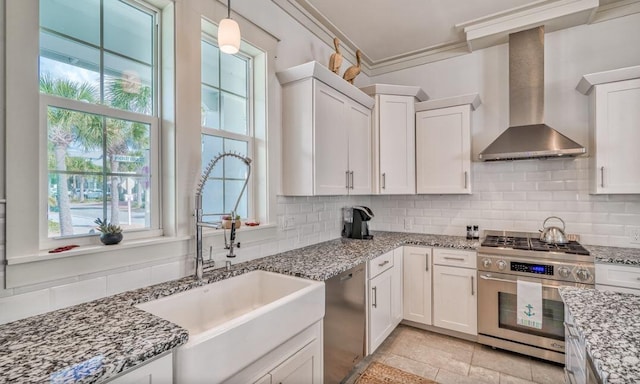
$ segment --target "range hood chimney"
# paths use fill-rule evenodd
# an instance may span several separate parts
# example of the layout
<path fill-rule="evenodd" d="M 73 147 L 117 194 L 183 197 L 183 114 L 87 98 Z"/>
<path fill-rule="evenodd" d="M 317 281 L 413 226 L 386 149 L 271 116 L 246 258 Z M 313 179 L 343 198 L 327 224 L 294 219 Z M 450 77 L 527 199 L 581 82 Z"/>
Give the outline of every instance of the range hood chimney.
<path fill-rule="evenodd" d="M 506 130 L 479 154 L 479 159 L 485 161 L 508 160 L 577 156 L 586 152 L 585 148 L 544 123 L 544 25 L 533 29 L 514 33 L 509 35 L 509 93 L 510 127 Z"/>

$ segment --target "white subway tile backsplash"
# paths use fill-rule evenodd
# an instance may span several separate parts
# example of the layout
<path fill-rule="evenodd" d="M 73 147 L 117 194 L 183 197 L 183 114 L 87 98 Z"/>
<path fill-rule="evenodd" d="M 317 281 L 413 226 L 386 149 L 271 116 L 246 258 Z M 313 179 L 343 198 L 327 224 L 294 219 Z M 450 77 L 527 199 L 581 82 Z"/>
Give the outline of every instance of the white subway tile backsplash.
<path fill-rule="evenodd" d="M 106 277 L 94 278 L 96 279 L 85 280 L 69 284 L 56 286 L 50 289 L 50 295 L 51 309 L 53 310 L 75 305 L 107 296 L 106 295 Z"/>
<path fill-rule="evenodd" d="M 151 284 L 155 284 L 160 283 L 165 281 L 174 280 L 180 278 L 184 276 L 183 269 L 183 262 L 177 261 L 174 262 L 157 265 L 151 267 L 151 279 L 150 277 Z"/>
<path fill-rule="evenodd" d="M 544 181 L 551 180 L 551 172 L 549 171 L 538 171 L 534 172 L 527 172 L 526 175 L 526 181 Z"/>
<path fill-rule="evenodd" d="M 151 284 L 151 268 L 141 268 L 143 269 L 133 270 L 116 274 L 107 276 L 107 295 L 111 295 L 147 286 Z"/>
<path fill-rule="evenodd" d="M 565 188 L 565 181 L 545 181 L 543 182 L 538 182 L 537 185 L 537 189 L 540 191 L 551 191 L 564 190 Z"/>
<path fill-rule="evenodd" d="M 0 298 L 0 324 L 2 324 L 21 319 L 27 317 L 47 312 L 50 310 L 50 292 L 48 288 L 41 290 Z"/>

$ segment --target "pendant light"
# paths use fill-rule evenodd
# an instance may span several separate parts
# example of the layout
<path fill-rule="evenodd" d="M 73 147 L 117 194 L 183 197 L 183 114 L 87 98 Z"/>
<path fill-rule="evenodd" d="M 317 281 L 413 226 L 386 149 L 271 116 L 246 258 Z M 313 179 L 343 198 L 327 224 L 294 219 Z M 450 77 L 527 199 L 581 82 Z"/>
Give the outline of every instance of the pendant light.
<path fill-rule="evenodd" d="M 218 39 L 219 49 L 223 52 L 229 54 L 234 54 L 239 52 L 241 38 L 239 26 L 237 22 L 231 18 L 231 6 L 230 4 L 231 0 L 228 0 L 228 16 L 220 22 L 218 29 Z"/>

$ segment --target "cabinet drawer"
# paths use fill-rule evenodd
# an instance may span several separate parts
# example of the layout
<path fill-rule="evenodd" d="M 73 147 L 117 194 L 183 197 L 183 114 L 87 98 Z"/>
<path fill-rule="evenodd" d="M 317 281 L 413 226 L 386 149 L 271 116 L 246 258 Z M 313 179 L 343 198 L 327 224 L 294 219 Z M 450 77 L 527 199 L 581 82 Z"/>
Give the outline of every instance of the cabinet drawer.
<path fill-rule="evenodd" d="M 393 251 L 392 251 L 375 258 L 369 261 L 369 280 L 375 277 L 381 273 L 393 267 L 394 261 Z"/>
<path fill-rule="evenodd" d="M 628 266 L 629 265 L 606 264 L 596 264 L 595 266 L 596 270 L 596 284 L 601 285 L 607 285 L 628 288 L 640 289 L 640 267 Z"/>
<path fill-rule="evenodd" d="M 434 264 L 440 265 L 461 267 L 476 269 L 476 261 L 477 255 L 475 251 L 471 251 L 447 249 L 439 248 L 434 248 L 433 251 Z"/>

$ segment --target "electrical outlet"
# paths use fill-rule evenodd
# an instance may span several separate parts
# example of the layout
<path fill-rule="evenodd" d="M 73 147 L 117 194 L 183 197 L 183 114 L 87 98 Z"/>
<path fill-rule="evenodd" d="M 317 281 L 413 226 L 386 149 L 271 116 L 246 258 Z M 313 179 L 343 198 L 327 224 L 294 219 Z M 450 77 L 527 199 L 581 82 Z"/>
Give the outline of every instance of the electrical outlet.
<path fill-rule="evenodd" d="M 413 220 L 409 218 L 405 218 L 404 221 L 404 229 L 407 230 L 412 230 L 413 228 L 412 221 Z"/>
<path fill-rule="evenodd" d="M 630 242 L 634 244 L 640 244 L 640 228 L 632 228 L 631 231 L 630 238 Z"/>

